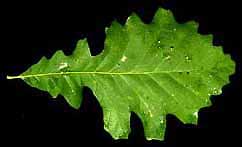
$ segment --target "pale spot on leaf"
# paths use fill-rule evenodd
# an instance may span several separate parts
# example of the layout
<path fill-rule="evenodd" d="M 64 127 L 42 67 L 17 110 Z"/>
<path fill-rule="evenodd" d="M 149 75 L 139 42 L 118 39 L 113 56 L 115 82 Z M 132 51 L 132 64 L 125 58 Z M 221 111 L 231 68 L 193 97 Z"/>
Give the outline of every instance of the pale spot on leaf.
<path fill-rule="evenodd" d="M 198 118 L 198 111 L 196 111 L 192 114 L 197 118 Z"/>
<path fill-rule="evenodd" d="M 58 69 L 60 70 L 68 67 L 68 63 L 64 62 L 65 63 L 60 63 Z"/>
<path fill-rule="evenodd" d="M 128 58 L 124 55 L 121 59 L 122 62 L 125 62 Z"/>

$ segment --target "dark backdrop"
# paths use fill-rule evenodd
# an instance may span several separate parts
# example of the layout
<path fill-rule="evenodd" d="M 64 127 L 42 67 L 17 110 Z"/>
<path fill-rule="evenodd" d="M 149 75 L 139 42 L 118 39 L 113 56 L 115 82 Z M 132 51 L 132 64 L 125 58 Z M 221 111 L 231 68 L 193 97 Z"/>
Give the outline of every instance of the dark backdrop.
<path fill-rule="evenodd" d="M 218 0 L 195 0 L 191 1 L 185 0 L 116 0 L 111 1 L 101 0 L 80 0 L 77 2 L 22 2 L 17 2 L 11 1 L 1 5 L 1 46 L 0 50 L 1 78 L 1 88 L 0 103 L 3 114 L 1 117 L 1 132 L 4 137 L 0 137 L 0 140 L 10 143 L 28 143 L 35 146 L 41 143 L 55 143 L 53 144 L 66 143 L 75 144 L 79 146 L 104 144 L 113 146 L 122 145 L 157 146 L 181 146 L 185 145 L 200 146 L 208 146 L 228 143 L 234 145 L 240 142 L 241 121 L 239 120 L 241 115 L 240 96 L 241 54 L 241 41 L 240 37 L 241 27 L 239 20 L 241 19 L 241 5 L 232 0 L 225 2 Z M 149 23 L 158 7 L 163 7 L 172 10 L 178 22 L 182 23 L 191 20 L 199 21 L 199 33 L 204 34 L 214 34 L 214 45 L 220 45 L 224 47 L 225 53 L 231 54 L 233 59 L 237 62 L 236 74 L 231 77 L 231 84 L 224 87 L 222 95 L 211 98 L 213 105 L 208 108 L 204 108 L 199 111 L 199 121 L 198 126 L 182 124 L 174 115 L 167 115 L 168 122 L 164 141 L 146 141 L 140 119 L 132 113 L 131 122 L 132 131 L 128 140 L 113 140 L 109 134 L 103 130 L 102 110 L 90 89 L 85 88 L 84 93 L 84 102 L 79 110 L 75 110 L 68 106 L 63 97 L 61 96 L 53 100 L 49 94 L 30 87 L 21 80 L 5 80 L 6 75 L 17 75 L 24 71 L 43 56 L 51 57 L 55 51 L 62 49 L 68 55 L 72 53 L 76 43 L 79 39 L 87 37 L 93 55 L 100 53 L 103 48 L 103 44 L 105 37 L 104 28 L 108 26 L 115 19 L 124 24 L 126 19 L 132 12 L 136 12 L 142 19 L 145 23 Z"/>

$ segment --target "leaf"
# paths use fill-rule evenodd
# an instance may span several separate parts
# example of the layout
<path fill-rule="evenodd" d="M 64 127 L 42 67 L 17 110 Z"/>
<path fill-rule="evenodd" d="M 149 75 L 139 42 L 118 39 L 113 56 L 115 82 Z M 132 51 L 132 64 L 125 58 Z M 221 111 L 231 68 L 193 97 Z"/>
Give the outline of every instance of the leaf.
<path fill-rule="evenodd" d="M 64 97 L 71 106 L 77 109 L 81 104 L 84 86 L 90 87 L 102 107 L 104 115 L 104 128 L 116 139 L 123 138 L 127 138 L 130 131 L 130 116 L 131 112 L 136 113 L 142 121 L 146 138 L 162 140 L 164 137 L 166 125 L 166 114 L 175 114 L 182 122 L 195 124 L 197 122 L 198 110 L 203 107 L 211 105 L 209 98 L 212 95 L 218 95 L 222 93 L 221 89 L 224 85 L 229 83 L 229 76 L 235 71 L 235 64 L 231 59 L 229 55 L 224 55 L 221 47 L 212 46 L 212 35 L 202 35 L 198 34 L 197 29 L 198 25 L 194 22 L 190 22 L 183 24 L 178 24 L 174 19 L 170 11 L 159 8 L 151 24 L 144 24 L 136 14 L 131 15 L 124 26 L 114 21 L 110 28 L 106 29 L 106 36 L 105 47 L 102 53 L 96 56 L 91 56 L 86 39 L 78 41 L 77 46 L 72 55 L 67 56 L 61 51 L 57 51 L 51 59 L 42 58 L 38 63 L 34 65 L 21 75 L 13 77 L 9 76 L 8 79 L 21 78 L 31 86 L 50 93 L 54 97 L 60 94 Z"/>

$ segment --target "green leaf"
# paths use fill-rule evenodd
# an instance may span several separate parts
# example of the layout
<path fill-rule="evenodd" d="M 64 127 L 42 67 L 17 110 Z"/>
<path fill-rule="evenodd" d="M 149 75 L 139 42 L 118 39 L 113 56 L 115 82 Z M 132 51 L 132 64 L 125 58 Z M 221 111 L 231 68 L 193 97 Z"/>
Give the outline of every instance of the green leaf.
<path fill-rule="evenodd" d="M 110 28 L 106 29 L 106 35 L 105 46 L 103 52 L 96 56 L 91 56 L 88 44 L 86 40 L 80 40 L 72 55 L 67 56 L 61 51 L 57 51 L 51 59 L 42 58 L 38 63 L 34 65 L 21 75 L 13 77 L 9 76 L 8 79 L 20 78 L 33 87 L 49 92 L 53 96 L 62 95 L 72 107 L 79 108 L 83 97 L 82 91 L 84 86 L 90 87 L 97 98 L 103 110 L 104 116 L 104 128 L 116 139 L 128 137 L 130 130 L 130 116 L 131 112 L 137 114 L 142 121 L 146 138 L 162 140 L 164 137 L 166 125 L 166 114 L 175 114 L 182 122 L 196 124 L 198 115 L 197 114 L 199 109 L 211 104 L 209 97 L 212 95 L 218 95 L 222 93 L 221 89 L 224 85 L 229 83 L 229 76 L 235 71 L 235 63 L 231 60 L 230 56 L 224 54 L 221 47 L 212 46 L 212 35 L 202 35 L 198 34 L 197 29 L 198 25 L 194 22 L 190 22 L 183 24 L 178 24 L 175 20 L 170 11 L 159 8 L 151 24 L 144 24 L 136 14 L 131 15 L 124 26 L 114 21 Z"/>

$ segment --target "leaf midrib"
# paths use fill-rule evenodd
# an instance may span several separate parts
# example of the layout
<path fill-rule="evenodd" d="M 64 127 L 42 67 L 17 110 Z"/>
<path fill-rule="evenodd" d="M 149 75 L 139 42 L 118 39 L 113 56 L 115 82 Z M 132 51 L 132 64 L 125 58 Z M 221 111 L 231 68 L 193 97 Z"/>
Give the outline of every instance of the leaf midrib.
<path fill-rule="evenodd" d="M 12 76 L 7 76 L 7 79 L 16 79 L 20 78 L 21 79 L 35 77 L 42 77 L 59 76 L 64 76 L 69 75 L 69 76 L 85 74 L 91 74 L 108 75 L 141 75 L 154 74 L 171 73 L 177 73 L 190 72 L 195 70 L 183 70 L 181 71 L 161 71 L 157 72 L 153 71 L 149 72 L 105 72 L 97 71 L 87 72 L 89 71 L 85 72 L 62 72 L 46 73 L 34 74 L 28 75 Z"/>

